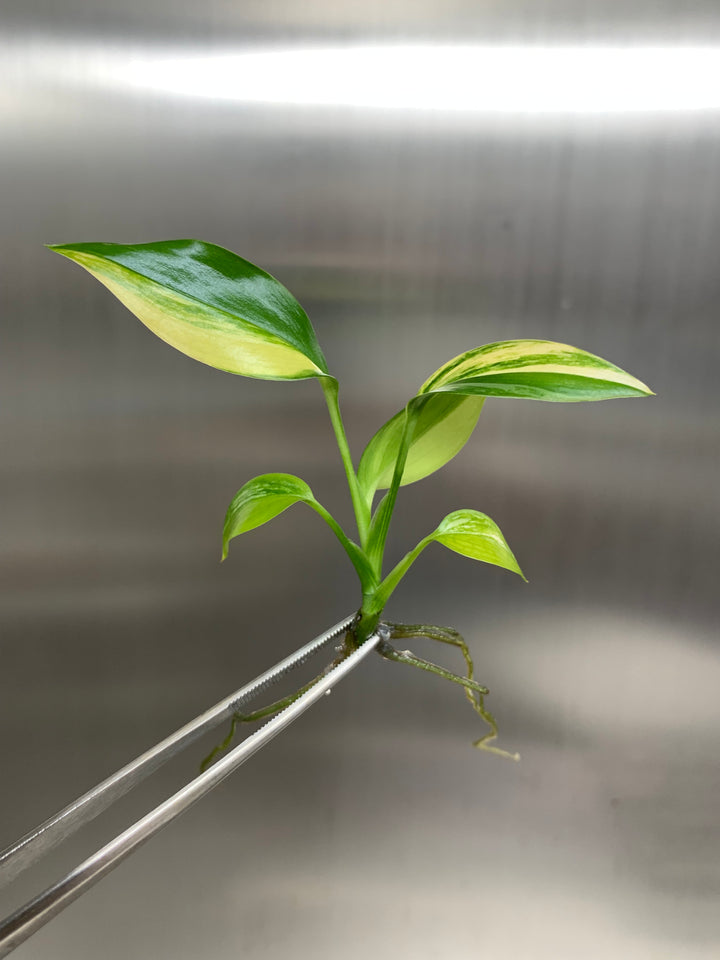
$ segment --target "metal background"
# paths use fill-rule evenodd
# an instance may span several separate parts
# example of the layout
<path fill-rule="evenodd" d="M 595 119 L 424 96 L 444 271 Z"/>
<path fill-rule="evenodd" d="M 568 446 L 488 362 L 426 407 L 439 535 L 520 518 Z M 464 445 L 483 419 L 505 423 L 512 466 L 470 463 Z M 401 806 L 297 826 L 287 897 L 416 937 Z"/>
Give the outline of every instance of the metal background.
<path fill-rule="evenodd" d="M 0 845 L 4 845 L 176 726 L 356 607 L 354 573 L 315 514 L 298 508 L 234 544 L 229 561 L 219 566 L 219 533 L 226 503 L 246 478 L 273 469 L 301 474 L 331 510 L 350 520 L 343 478 L 318 385 L 253 382 L 212 371 L 166 348 L 82 271 L 44 250 L 42 243 L 197 236 L 229 247 L 277 274 L 307 307 L 342 390 L 343 407 L 355 452 L 445 358 L 496 338 L 537 337 L 571 342 L 608 357 L 652 385 L 653 400 L 565 406 L 491 400 L 466 451 L 441 473 L 404 491 L 391 534 L 393 558 L 460 505 L 482 509 L 499 522 L 531 582 L 433 548 L 422 557 L 390 605 L 395 618 L 453 624 L 468 637 L 507 748 L 523 753 L 518 766 L 471 750 L 480 731 L 460 692 L 430 677 L 374 660 L 261 756 L 20 949 L 26 959 L 310 957 L 703 960 L 720 952 L 718 549 L 718 252 L 720 237 L 720 127 L 717 113 L 667 116 L 464 119 L 431 114 L 216 103 L 101 87 L 86 63 L 127 49 L 200 51 L 385 41 L 711 43 L 720 37 L 716 3 L 451 3 L 125 2 L 4 0 L 1 180 L 0 572 Z M 0 898 L 7 911 L 191 774 L 194 758 L 179 762 Z"/>

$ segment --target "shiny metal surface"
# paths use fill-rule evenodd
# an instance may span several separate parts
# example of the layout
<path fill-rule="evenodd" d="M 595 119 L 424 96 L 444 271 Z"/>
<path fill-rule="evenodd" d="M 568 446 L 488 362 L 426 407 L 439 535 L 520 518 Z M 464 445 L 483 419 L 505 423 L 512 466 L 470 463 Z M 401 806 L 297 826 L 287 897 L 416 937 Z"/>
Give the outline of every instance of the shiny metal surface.
<path fill-rule="evenodd" d="M 378 632 L 350 654 L 303 694 L 184 787 L 73 870 L 67 876 L 0 923 L 0 957 L 7 956 L 163 828 L 200 800 L 323 697 L 368 655 L 380 642 L 381 636 Z M 242 704 L 273 681 L 267 676 L 260 678 L 238 693 Z M 308 657 L 309 649 L 303 651 L 290 662 L 278 664 L 272 673 L 284 675 Z M 339 637 L 352 618 L 341 629 L 335 628 L 309 645 L 315 650 Z M 190 738 L 184 728 L 172 744 L 160 745 L 160 751 L 178 753 L 178 739 L 186 746 Z M 198 718 L 207 727 L 217 727 L 218 713 L 216 709 L 211 711 L 212 717 Z M 230 703 L 237 710 L 238 700 L 236 695 Z M 192 733 L 196 735 L 199 724 L 195 721 Z M 138 763 L 133 772 L 138 783 Z M 220 712 L 220 717 L 227 717 L 228 709 Z M 89 806 L 85 803 L 85 815 Z"/>
<path fill-rule="evenodd" d="M 240 541 L 220 567 L 219 534 L 226 503 L 248 476 L 276 469 L 301 475 L 336 517 L 350 519 L 341 470 L 317 385 L 251 382 L 205 369 L 156 341 L 100 288 L 41 247 L 47 242 L 198 237 L 228 246 L 279 276 L 306 306 L 335 373 L 354 453 L 443 360 L 480 343 L 521 336 L 567 341 L 613 360 L 654 387 L 654 399 L 577 405 L 488 402 L 472 442 L 446 470 L 404 491 L 391 532 L 391 563 L 451 510 L 466 505 L 486 512 L 500 525 L 530 582 L 430 549 L 392 600 L 390 617 L 454 625 L 468 638 L 505 746 L 523 755 L 517 766 L 471 752 L 478 729 L 458 692 L 424 676 L 375 662 L 254 761 L 252 783 L 226 783 L 17 952 L 29 959 L 156 957 L 344 957 L 508 957 L 532 960 L 711 960 L 720 951 L 718 624 L 720 117 L 715 109 L 475 113 L 246 102 L 132 87 L 126 74 L 137 59 L 396 43 L 697 49 L 720 45 L 720 12 L 711 2 L 439 4 L 226 3 L 5 2 L 2 6 L 0 309 L 0 532 L 0 847 L 203 708 L 343 615 L 356 601 L 355 577 L 315 518 L 298 507 Z M 131 798 L 87 828 L 0 901 L 3 914 L 52 881 L 188 777 L 175 760 Z"/>

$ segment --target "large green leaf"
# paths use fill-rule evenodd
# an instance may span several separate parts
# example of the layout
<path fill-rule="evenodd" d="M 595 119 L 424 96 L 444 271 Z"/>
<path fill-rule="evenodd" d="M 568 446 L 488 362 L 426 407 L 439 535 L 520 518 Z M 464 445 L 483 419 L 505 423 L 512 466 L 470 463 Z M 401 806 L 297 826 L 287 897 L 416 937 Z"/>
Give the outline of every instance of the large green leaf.
<path fill-rule="evenodd" d="M 515 572 L 525 579 L 514 556 L 497 525 L 486 515 L 475 510 L 463 509 L 451 513 L 445 517 L 438 527 L 424 542 L 438 542 L 457 553 L 470 558 L 490 563 Z"/>
<path fill-rule="evenodd" d="M 420 395 L 442 391 L 468 396 L 499 396 L 570 402 L 649 395 L 653 392 L 644 384 L 618 367 L 590 353 L 565 344 L 536 340 L 516 340 L 489 344 L 464 353 L 445 364 L 428 379 L 419 390 Z"/>
<path fill-rule="evenodd" d="M 311 324 L 301 305 L 280 282 L 258 267 L 222 247 L 196 240 L 178 240 L 141 244 L 86 243 L 53 245 L 49 248 L 77 262 L 100 281 L 154 333 L 181 352 L 211 366 L 239 375 L 267 379 L 299 379 L 327 375 L 327 366 Z"/>
<path fill-rule="evenodd" d="M 428 397 L 416 398 L 410 402 L 410 416 L 415 414 L 410 444 L 401 484 L 405 485 L 419 480 L 438 470 L 460 451 L 473 432 L 484 402 L 483 397 L 467 397 L 443 393 L 439 393 Z M 371 503 L 375 490 L 389 488 L 405 425 L 406 410 L 402 410 L 385 423 L 369 442 L 361 458 L 358 470 L 358 478 L 367 500 Z"/>

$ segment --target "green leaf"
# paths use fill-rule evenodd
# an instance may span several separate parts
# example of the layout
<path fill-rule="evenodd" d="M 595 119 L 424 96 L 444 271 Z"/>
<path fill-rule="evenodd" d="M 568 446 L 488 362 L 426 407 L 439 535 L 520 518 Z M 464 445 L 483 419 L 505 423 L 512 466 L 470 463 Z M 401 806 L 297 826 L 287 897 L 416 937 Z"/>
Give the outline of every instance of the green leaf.
<path fill-rule="evenodd" d="M 416 547 L 405 555 L 383 580 L 376 592 L 376 599 L 379 609 L 382 609 L 395 589 L 415 561 L 429 544 L 437 542 L 462 555 L 499 566 L 510 570 L 525 578 L 513 554 L 496 524 L 486 515 L 473 510 L 464 509 L 453 512 L 446 516 L 435 531 L 419 542 Z"/>
<path fill-rule="evenodd" d="M 618 367 L 592 354 L 569 345 L 537 340 L 516 340 L 489 344 L 464 353 L 445 364 L 426 381 L 419 391 L 420 395 L 442 391 L 468 396 L 501 396 L 551 401 L 574 402 L 649 395 L 653 392 L 644 384 Z"/>
<path fill-rule="evenodd" d="M 258 476 L 246 483 L 236 494 L 228 507 L 223 528 L 223 545 L 222 560 L 227 557 L 229 540 L 269 521 L 297 502 L 303 502 L 313 505 L 317 503 L 308 484 L 299 478 L 289 474 L 276 473 Z"/>
<path fill-rule="evenodd" d="M 486 515 L 473 510 L 464 509 L 453 512 L 446 516 L 435 531 L 425 539 L 424 543 L 435 541 L 464 556 L 496 565 L 518 573 L 521 577 L 525 578 L 513 554 L 496 524 Z"/>
<path fill-rule="evenodd" d="M 279 473 L 261 475 L 247 482 L 236 494 L 228 507 L 223 527 L 223 538 L 222 561 L 227 557 L 230 539 L 262 525 L 280 514 L 289 507 L 298 502 L 306 503 L 326 521 L 346 551 L 360 578 L 364 592 L 376 587 L 377 577 L 366 556 L 357 544 L 349 539 L 335 519 L 315 498 L 308 484 L 294 475 Z"/>
<path fill-rule="evenodd" d="M 143 244 L 86 243 L 51 245 L 50 249 L 77 262 L 108 288 L 133 313 L 159 337 L 183 353 L 209 365 L 239 375 L 272 380 L 299 379 L 327 375 L 327 366 L 310 321 L 301 306 L 285 287 L 265 271 L 222 247 L 196 240 L 175 240 Z"/>
<path fill-rule="evenodd" d="M 452 459 L 463 447 L 473 432 L 484 402 L 484 398 L 467 397 L 445 393 L 439 393 L 426 397 L 414 398 L 410 403 L 415 419 L 401 485 L 415 482 L 433 473 Z M 358 479 L 368 502 L 371 502 L 376 489 L 387 489 L 391 483 L 395 464 L 400 447 L 405 421 L 405 409 L 385 423 L 369 442 L 361 458 L 358 470 Z"/>

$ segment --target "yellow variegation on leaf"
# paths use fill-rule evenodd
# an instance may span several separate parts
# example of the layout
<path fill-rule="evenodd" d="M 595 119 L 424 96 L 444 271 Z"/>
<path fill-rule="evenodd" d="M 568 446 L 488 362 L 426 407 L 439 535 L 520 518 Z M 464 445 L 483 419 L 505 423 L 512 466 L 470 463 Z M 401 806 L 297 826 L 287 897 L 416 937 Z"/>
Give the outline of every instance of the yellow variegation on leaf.
<path fill-rule="evenodd" d="M 291 474 L 265 474 L 248 481 L 232 499 L 224 519 L 222 556 L 225 560 L 231 539 L 268 522 L 295 503 L 304 503 L 326 520 L 359 574 L 363 601 L 343 643 L 343 654 L 368 640 L 379 628 L 381 614 L 390 596 L 421 551 L 436 542 L 461 555 L 523 574 L 500 530 L 488 516 L 473 510 L 453 511 L 382 579 L 383 559 L 389 525 L 399 487 L 428 476 L 452 459 L 470 438 L 487 396 L 571 402 L 651 395 L 646 385 L 602 358 L 566 344 L 537 340 L 513 340 L 489 344 L 463 353 L 436 370 L 401 412 L 384 424 L 368 444 L 356 474 L 339 407 L 337 380 L 329 375 L 325 360 L 306 312 L 288 290 L 268 273 L 224 248 L 194 239 L 141 244 L 84 243 L 57 245 L 50 248 L 80 265 L 98 280 L 160 338 L 187 355 L 209 365 L 238 375 L 279 380 L 318 377 L 323 389 L 353 501 L 360 544 L 351 541 L 331 514 L 317 501 L 307 483 Z M 458 635 L 436 627 L 383 625 L 397 636 L 421 635 L 460 647 L 467 662 L 466 679 L 412 655 L 399 654 L 383 637 L 382 655 L 437 673 L 463 685 L 474 708 L 490 726 L 490 732 L 475 744 L 502 753 L 486 744 L 498 733 L 494 718 L 484 709 L 482 697 L 487 690 L 475 682 L 469 649 Z M 301 690 L 257 713 L 265 716 L 301 695 Z M 389 490 L 372 516 L 372 502 L 377 489 Z"/>
<path fill-rule="evenodd" d="M 392 486 L 396 463 L 405 456 L 398 486 L 419 480 L 440 468 L 459 452 L 471 436 L 485 397 L 510 397 L 559 402 L 575 402 L 650 395 L 652 391 L 643 383 L 613 364 L 584 350 L 565 344 L 539 340 L 513 340 L 489 344 L 466 352 L 446 363 L 426 381 L 404 411 L 397 414 L 376 433 L 364 451 L 357 476 L 367 502 L 371 502 L 376 490 Z M 373 550 L 385 535 L 388 515 L 394 504 L 393 492 L 378 513 L 371 536 Z"/>
<path fill-rule="evenodd" d="M 488 344 L 466 352 L 446 363 L 429 378 L 419 390 L 420 395 L 438 392 L 450 392 L 463 395 L 509 397 L 561 402 L 574 402 L 651 395 L 652 391 L 643 383 L 613 364 L 593 354 L 570 345 L 542 340 L 512 340 Z"/>
<path fill-rule="evenodd" d="M 424 478 L 441 468 L 461 450 L 473 432 L 484 403 L 484 398 L 439 393 L 431 396 L 414 398 L 410 403 L 410 414 L 413 418 L 412 429 L 401 485 L 406 485 Z M 361 458 L 358 470 L 358 481 L 369 504 L 376 491 L 390 486 L 405 427 L 406 410 L 402 410 L 382 426 L 369 442 Z"/>
<path fill-rule="evenodd" d="M 49 248 L 78 263 L 110 290 L 134 314 L 160 338 L 188 356 L 227 372 L 257 378 L 282 380 L 327 376 L 327 365 L 307 315 L 292 294 L 270 274 L 222 247 L 196 240 L 179 240 L 142 244 L 87 243 L 54 245 Z"/>

